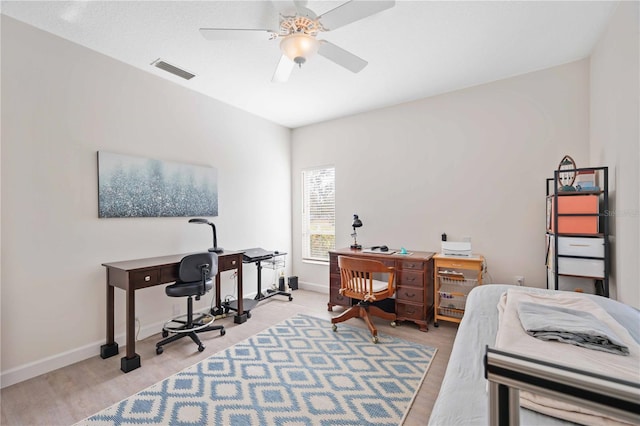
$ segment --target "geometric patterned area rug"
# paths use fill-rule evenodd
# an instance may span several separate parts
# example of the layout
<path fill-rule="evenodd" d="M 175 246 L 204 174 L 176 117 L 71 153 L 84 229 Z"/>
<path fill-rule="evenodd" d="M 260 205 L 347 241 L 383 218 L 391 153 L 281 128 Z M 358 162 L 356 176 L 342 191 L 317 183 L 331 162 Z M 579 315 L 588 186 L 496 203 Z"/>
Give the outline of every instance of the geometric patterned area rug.
<path fill-rule="evenodd" d="M 82 421 L 78 425 L 361 425 L 398 425 L 412 403 L 416 393 L 427 372 L 436 349 L 381 334 L 377 345 L 373 343 L 368 330 L 341 323 L 337 332 L 333 332 L 329 321 L 305 315 L 297 315 L 210 357 Z"/>

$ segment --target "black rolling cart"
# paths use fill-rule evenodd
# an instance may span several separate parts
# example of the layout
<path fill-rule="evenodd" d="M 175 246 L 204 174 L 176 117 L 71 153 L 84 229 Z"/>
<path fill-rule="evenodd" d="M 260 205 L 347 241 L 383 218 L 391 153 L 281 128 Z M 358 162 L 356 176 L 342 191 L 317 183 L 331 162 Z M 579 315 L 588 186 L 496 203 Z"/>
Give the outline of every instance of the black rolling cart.
<path fill-rule="evenodd" d="M 243 250 L 243 263 L 248 264 L 255 263 L 257 268 L 257 293 L 254 299 L 249 299 L 243 298 L 243 311 L 247 314 L 247 318 L 251 318 L 251 310 L 261 301 L 278 295 L 287 296 L 289 301 L 293 300 L 291 293 L 287 291 L 284 285 L 284 280 L 280 280 L 280 284 L 277 289 L 267 289 L 265 293 L 262 292 L 262 269 L 265 268 L 276 270 L 284 268 L 286 252 L 268 251 L 261 248 L 253 248 Z M 232 310 L 237 312 L 237 301 L 224 302 L 225 314 Z"/>

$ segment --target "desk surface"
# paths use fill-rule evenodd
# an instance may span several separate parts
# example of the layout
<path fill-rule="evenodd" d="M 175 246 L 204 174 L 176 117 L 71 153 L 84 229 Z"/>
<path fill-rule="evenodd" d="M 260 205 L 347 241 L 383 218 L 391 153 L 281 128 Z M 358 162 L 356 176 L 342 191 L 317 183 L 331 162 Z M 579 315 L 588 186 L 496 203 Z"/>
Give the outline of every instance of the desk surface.
<path fill-rule="evenodd" d="M 396 251 L 396 253 L 388 254 L 377 252 L 368 252 L 360 249 L 343 248 L 329 251 L 329 253 L 346 256 L 352 255 L 364 258 L 369 257 L 378 259 L 382 258 L 395 260 L 399 259 L 414 260 L 429 260 L 436 254 L 433 252 L 429 252 L 408 250 L 409 254 L 404 255 L 399 253 L 400 249 L 388 249 L 391 251 Z"/>
<path fill-rule="evenodd" d="M 102 266 L 128 271 L 132 270 L 150 268 L 155 268 L 167 265 L 173 265 L 180 262 L 183 257 L 189 255 L 189 254 L 202 253 L 202 251 L 197 252 L 172 255 L 140 259 L 120 261 L 103 263 Z M 243 251 L 232 251 L 228 250 L 217 255 L 220 257 L 227 255 L 235 255 L 239 253 L 243 253 Z"/>

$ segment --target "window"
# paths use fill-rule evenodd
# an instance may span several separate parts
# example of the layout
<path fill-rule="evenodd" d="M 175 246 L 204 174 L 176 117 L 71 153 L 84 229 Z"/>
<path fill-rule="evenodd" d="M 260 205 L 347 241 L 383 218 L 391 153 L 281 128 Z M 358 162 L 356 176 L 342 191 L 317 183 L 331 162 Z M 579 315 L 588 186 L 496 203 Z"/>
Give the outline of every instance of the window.
<path fill-rule="evenodd" d="M 303 219 L 302 234 L 303 241 L 302 248 L 302 259 L 310 260 L 329 261 L 328 251 L 335 249 L 335 167 L 327 167 L 302 171 L 302 178 L 303 201 L 302 212 Z"/>

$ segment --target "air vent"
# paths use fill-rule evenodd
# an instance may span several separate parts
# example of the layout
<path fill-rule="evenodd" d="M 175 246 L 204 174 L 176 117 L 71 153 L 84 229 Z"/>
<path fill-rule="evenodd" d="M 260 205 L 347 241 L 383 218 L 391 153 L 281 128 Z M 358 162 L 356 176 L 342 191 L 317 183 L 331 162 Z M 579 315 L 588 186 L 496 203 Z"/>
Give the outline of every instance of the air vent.
<path fill-rule="evenodd" d="M 160 59 L 158 59 L 151 63 L 151 65 L 185 79 L 189 80 L 196 75 L 166 62 Z"/>

